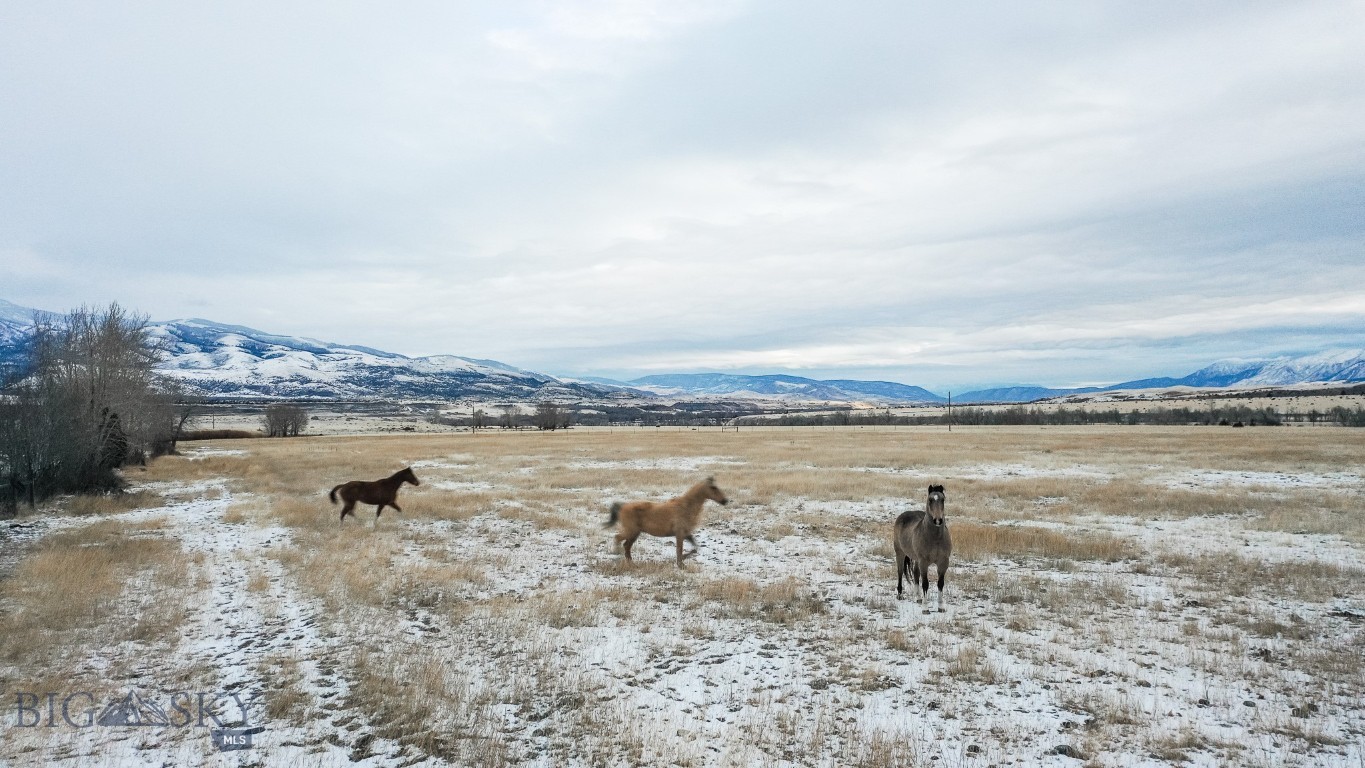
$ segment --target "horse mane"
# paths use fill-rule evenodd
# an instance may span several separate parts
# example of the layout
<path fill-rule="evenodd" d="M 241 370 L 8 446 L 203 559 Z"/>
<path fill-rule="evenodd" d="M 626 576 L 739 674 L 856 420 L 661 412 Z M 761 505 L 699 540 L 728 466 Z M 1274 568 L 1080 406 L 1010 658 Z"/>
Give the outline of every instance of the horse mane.
<path fill-rule="evenodd" d="M 698 482 L 693 485 L 678 498 L 692 499 L 696 496 L 701 495 L 705 490 L 707 486 L 714 484 L 714 477 L 710 477 Z"/>

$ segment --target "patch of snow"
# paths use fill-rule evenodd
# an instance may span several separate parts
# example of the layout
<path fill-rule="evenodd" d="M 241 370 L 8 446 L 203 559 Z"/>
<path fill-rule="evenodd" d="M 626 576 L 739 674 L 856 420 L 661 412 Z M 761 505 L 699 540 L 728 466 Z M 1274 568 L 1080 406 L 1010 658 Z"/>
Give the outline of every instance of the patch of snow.
<path fill-rule="evenodd" d="M 1358 473 L 1348 472 L 1318 473 L 1215 470 L 1189 470 L 1164 475 L 1149 481 L 1175 489 L 1217 490 L 1230 486 L 1249 487 L 1262 487 L 1276 489 L 1315 488 L 1357 488 L 1365 483 L 1365 478 Z"/>
<path fill-rule="evenodd" d="M 190 460 L 200 460 L 211 457 L 238 457 L 248 455 L 248 451 L 241 449 L 229 449 L 205 447 L 196 447 L 180 451 L 181 455 Z"/>
<path fill-rule="evenodd" d="M 568 467 L 578 469 L 617 469 L 650 470 L 660 469 L 693 472 L 700 472 L 712 467 L 743 466 L 747 462 L 731 457 L 709 456 L 699 456 L 697 457 L 672 457 L 622 460 L 580 460 L 567 463 Z"/>
<path fill-rule="evenodd" d="M 1019 464 L 980 465 L 938 468 L 931 471 L 912 467 L 856 467 L 852 470 L 877 474 L 902 475 L 932 479 L 949 478 L 953 479 L 994 480 L 1021 478 L 1077 478 L 1095 480 L 1110 480 L 1115 476 L 1112 472 L 1096 467 L 1081 465 L 1053 467 Z"/>

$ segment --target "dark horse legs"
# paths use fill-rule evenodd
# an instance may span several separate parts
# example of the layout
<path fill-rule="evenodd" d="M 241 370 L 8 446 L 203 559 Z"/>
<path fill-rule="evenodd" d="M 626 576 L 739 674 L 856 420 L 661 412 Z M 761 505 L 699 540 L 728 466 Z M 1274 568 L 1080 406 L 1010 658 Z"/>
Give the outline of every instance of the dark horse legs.
<path fill-rule="evenodd" d="M 898 577 L 897 590 L 898 598 L 903 597 L 904 585 L 906 581 L 910 582 L 912 586 L 918 583 L 919 580 L 917 567 L 909 556 L 903 556 L 898 564 Z"/>
<path fill-rule="evenodd" d="M 343 507 L 340 513 L 339 521 L 343 522 L 347 514 L 354 515 L 354 508 L 357 501 L 349 501 Z M 380 516 L 385 506 L 391 507 L 396 511 L 402 513 L 401 507 L 393 503 L 377 505 L 376 513 L 376 521 Z"/>
<path fill-rule="evenodd" d="M 376 527 L 383 509 L 386 506 L 392 507 L 396 512 L 402 512 L 401 508 L 396 503 L 390 502 L 386 504 L 381 504 L 377 506 L 375 523 Z"/>

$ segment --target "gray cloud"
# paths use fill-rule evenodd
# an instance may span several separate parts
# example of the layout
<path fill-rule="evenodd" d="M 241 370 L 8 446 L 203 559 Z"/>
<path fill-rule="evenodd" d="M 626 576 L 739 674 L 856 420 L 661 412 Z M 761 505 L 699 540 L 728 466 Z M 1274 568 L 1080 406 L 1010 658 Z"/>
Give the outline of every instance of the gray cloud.
<path fill-rule="evenodd" d="M 1058 384 L 1174 373 L 1212 359 L 1362 344 L 1365 223 L 1365 53 L 1356 38 L 1365 14 L 1354 2 L 1060 5 L 1046 10 L 988 3 L 930 10 L 908 4 L 730 3 L 620 2 L 433 4 L 393 13 L 362 5 L 111 6 L 83 3 L 4 11 L 0 40 L 0 245 L 5 299 L 51 309 L 115 299 L 159 318 L 194 315 L 417 354 L 453 352 L 570 374 L 706 369 L 872 375 L 932 386 L 1021 381 Z"/>

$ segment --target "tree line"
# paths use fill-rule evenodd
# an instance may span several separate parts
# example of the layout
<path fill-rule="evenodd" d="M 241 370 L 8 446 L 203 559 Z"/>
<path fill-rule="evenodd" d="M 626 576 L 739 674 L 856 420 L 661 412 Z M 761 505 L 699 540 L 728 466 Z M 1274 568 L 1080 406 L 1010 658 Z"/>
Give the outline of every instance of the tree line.
<path fill-rule="evenodd" d="M 948 425 L 983 426 L 1034 425 L 1038 426 L 1097 425 L 1210 425 L 1233 426 L 1279 426 L 1291 421 L 1365 428 L 1365 409 L 1338 406 L 1326 411 L 1312 410 L 1305 414 L 1279 412 L 1272 408 L 1256 408 L 1234 405 L 1193 408 L 1184 407 L 1138 410 L 1066 408 L 1049 409 L 1019 405 L 996 409 L 973 407 L 954 408 L 952 413 L 917 414 L 896 414 L 889 410 L 854 411 L 850 409 L 818 413 L 795 413 L 778 416 L 748 416 L 737 421 L 743 425 L 824 426 L 901 425 L 910 426 Z"/>
<path fill-rule="evenodd" d="M 141 463 L 174 449 L 178 429 L 185 421 L 177 411 L 175 385 L 154 371 L 162 349 L 150 332 L 146 318 L 134 316 L 115 303 L 104 309 L 77 309 L 64 316 L 42 315 L 35 317 L 23 361 L 0 382 L 0 508 L 12 512 L 21 500 L 32 506 L 58 493 L 107 492 L 123 487 L 118 469 L 128 463 Z"/>
<path fill-rule="evenodd" d="M 22 344 L 19 362 L 0 371 L 0 512 L 13 514 L 20 502 L 31 507 L 55 495 L 67 493 L 106 493 L 123 489 L 120 467 L 143 463 L 174 450 L 197 406 L 196 398 L 186 397 L 173 380 L 157 373 L 155 369 L 165 350 L 162 341 L 153 335 L 147 318 L 130 313 L 116 303 L 100 309 L 80 308 L 64 315 L 38 314 Z M 268 437 L 300 435 L 308 423 L 308 413 L 298 404 L 276 404 L 266 407 L 262 425 Z"/>

